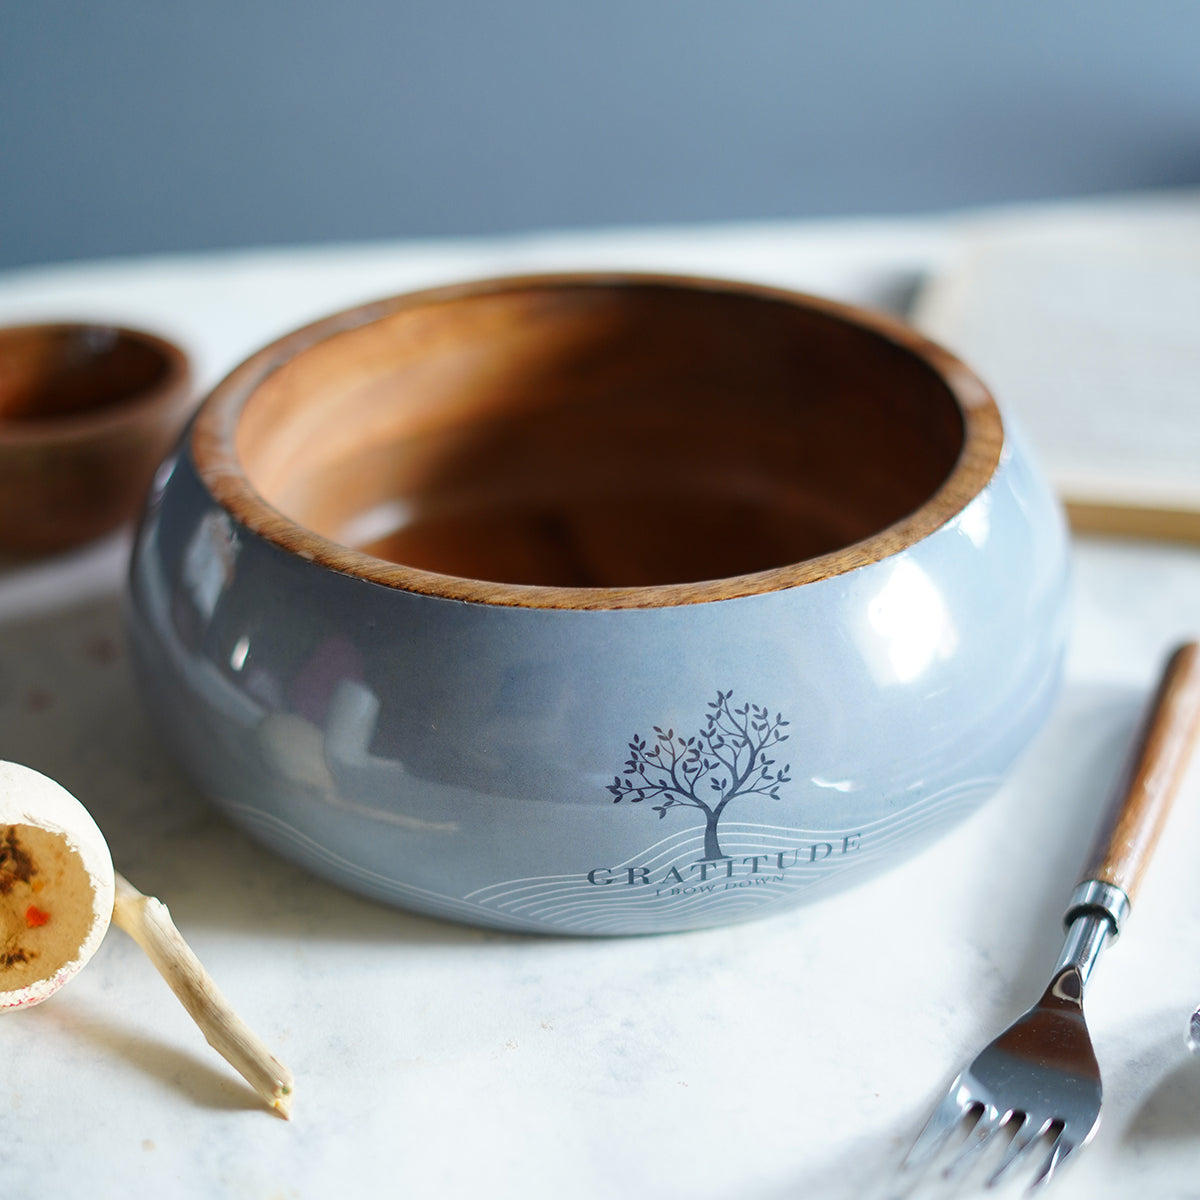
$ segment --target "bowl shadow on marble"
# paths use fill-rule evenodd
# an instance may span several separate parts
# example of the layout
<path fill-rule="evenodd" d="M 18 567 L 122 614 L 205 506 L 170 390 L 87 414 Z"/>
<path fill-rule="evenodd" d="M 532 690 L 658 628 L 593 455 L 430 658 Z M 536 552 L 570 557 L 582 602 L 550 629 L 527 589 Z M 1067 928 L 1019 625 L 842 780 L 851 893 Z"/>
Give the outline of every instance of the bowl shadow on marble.
<path fill-rule="evenodd" d="M 1187 1051 L 1184 1036 L 1185 1015 L 1173 1008 L 1154 1021 L 1154 1029 L 1162 1031 L 1151 1049 L 1141 1059 L 1164 1065 L 1165 1071 L 1141 1101 L 1123 1132 L 1123 1141 L 1127 1146 L 1146 1148 L 1164 1144 L 1194 1143 L 1200 1128 L 1200 1059 Z"/>
<path fill-rule="evenodd" d="M 412 914 L 356 895 L 324 881 L 263 848 L 210 805 L 181 774 L 158 739 L 137 690 L 127 657 L 119 598 L 102 597 L 54 612 L 0 625 L 0 759 L 21 762 L 56 779 L 84 803 L 103 830 L 118 868 L 141 889 L 162 899 L 187 937 L 213 929 L 280 940 L 330 941 L 340 944 L 518 942 L 530 936 L 482 930 Z"/>

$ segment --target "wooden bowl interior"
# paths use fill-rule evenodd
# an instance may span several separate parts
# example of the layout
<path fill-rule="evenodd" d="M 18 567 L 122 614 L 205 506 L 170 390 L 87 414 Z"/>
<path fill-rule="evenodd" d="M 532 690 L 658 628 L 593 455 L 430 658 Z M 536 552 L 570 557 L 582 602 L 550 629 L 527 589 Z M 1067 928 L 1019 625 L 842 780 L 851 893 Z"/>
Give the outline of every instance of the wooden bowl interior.
<path fill-rule="evenodd" d="M 148 392 L 167 380 L 173 369 L 171 361 L 152 340 L 143 340 L 119 329 L 87 325 L 16 328 L 0 331 L 0 422 L 24 425 L 34 422 L 53 421 L 114 408 Z"/>
<path fill-rule="evenodd" d="M 236 454 L 251 486 L 285 517 L 328 539 L 410 567 L 471 579 L 564 587 L 638 587 L 727 578 L 790 564 L 840 549 L 886 529 L 927 502 L 951 474 L 964 445 L 964 420 L 954 396 L 934 369 L 910 350 L 834 314 L 763 293 L 595 283 L 510 288 L 409 307 L 324 339 L 286 361 L 250 394 L 237 421 Z"/>

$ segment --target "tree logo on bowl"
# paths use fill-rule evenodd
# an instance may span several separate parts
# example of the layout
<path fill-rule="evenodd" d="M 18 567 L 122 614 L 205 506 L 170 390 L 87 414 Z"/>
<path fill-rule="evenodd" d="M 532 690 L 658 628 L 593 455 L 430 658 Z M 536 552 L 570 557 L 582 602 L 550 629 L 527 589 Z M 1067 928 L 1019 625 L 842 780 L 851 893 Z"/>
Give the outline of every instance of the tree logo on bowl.
<path fill-rule="evenodd" d="M 748 702 L 736 708 L 732 703 L 733 691 L 717 691 L 717 700 L 709 702 L 705 725 L 691 738 L 654 725 L 654 742 L 635 734 L 631 741 L 623 775 L 616 775 L 607 789 L 614 797 L 613 803 L 659 800 L 653 807 L 662 819 L 672 807 L 697 808 L 705 817 L 703 862 L 727 859 L 718 840 L 718 824 L 730 802 L 752 794 L 779 800 L 779 789 L 790 780 L 788 763 L 778 767 L 770 752 L 789 737 L 783 731 L 789 724 L 780 713 L 771 718 L 768 708 Z"/>
<path fill-rule="evenodd" d="M 698 815 L 637 849 L 624 843 L 625 833 L 609 848 L 610 860 L 587 869 L 512 877 L 475 889 L 455 902 L 469 906 L 475 919 L 487 912 L 489 922 L 579 933 L 653 932 L 711 924 L 717 919 L 739 919 L 791 901 L 799 890 L 841 875 L 844 870 L 871 858 L 864 850 L 865 828 L 856 822 L 831 828 L 823 817 L 814 829 L 793 826 L 794 812 L 781 815 L 788 824 L 765 824 L 759 804 L 733 805 L 736 800 L 779 800 L 792 779 L 790 764 L 781 761 L 779 746 L 790 739 L 783 714 L 752 702 L 736 704 L 732 690 L 717 692 L 698 731 L 688 736 L 654 725 L 652 738 L 634 734 L 623 770 L 606 786 L 613 803 L 649 801 L 661 820 L 673 809 L 694 809 Z M 885 826 L 905 826 L 906 817 L 890 817 L 869 827 L 872 842 L 885 847 L 889 839 Z"/>

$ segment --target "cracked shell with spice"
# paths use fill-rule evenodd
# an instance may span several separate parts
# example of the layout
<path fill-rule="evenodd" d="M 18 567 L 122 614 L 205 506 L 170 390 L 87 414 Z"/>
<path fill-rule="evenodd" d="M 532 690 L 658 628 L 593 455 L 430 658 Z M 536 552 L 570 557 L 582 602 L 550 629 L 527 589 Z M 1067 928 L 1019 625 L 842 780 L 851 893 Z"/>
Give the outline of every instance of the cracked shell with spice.
<path fill-rule="evenodd" d="M 59 784 L 29 767 L 0 761 L 0 1011 L 30 1006 L 46 999 L 88 962 L 99 946 L 111 921 L 114 899 L 114 871 L 107 843 L 87 809 Z"/>

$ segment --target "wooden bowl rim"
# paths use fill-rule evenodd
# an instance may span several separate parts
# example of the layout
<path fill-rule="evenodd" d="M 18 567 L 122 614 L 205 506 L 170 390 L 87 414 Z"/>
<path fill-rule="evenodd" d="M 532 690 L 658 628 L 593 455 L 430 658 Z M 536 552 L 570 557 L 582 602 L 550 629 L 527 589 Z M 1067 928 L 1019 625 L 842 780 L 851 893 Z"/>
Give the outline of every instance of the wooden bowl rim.
<path fill-rule="evenodd" d="M 843 303 L 773 286 L 696 276 L 627 272 L 577 272 L 507 276 L 424 289 L 352 307 L 293 331 L 259 350 L 218 383 L 200 408 L 190 434 L 190 450 L 197 472 L 216 501 L 241 525 L 285 551 L 330 570 L 384 586 L 426 596 L 498 606 L 574 610 L 610 610 L 670 607 L 766 594 L 838 576 L 909 549 L 958 515 L 988 485 L 1000 460 L 1004 439 L 1003 419 L 987 387 L 960 359 L 894 318 Z M 238 420 L 251 395 L 273 372 L 324 340 L 408 310 L 503 292 L 561 288 L 665 287 L 760 298 L 807 308 L 882 337 L 926 364 L 945 385 L 963 419 L 963 445 L 955 465 L 938 489 L 917 510 L 868 538 L 826 554 L 781 567 L 715 580 L 641 587 L 566 587 L 491 582 L 446 575 L 384 560 L 340 544 L 299 525 L 273 507 L 250 484 L 237 457 L 235 439 Z"/>
<path fill-rule="evenodd" d="M 45 417 L 32 416 L 10 421 L 0 418 L 0 446 L 22 446 L 70 443 L 101 437 L 137 424 L 151 416 L 160 408 L 190 398 L 192 367 L 190 357 L 183 348 L 165 336 L 132 326 L 97 320 L 65 320 L 0 326 L 0 341 L 8 336 L 34 333 L 48 335 L 94 331 L 116 334 L 120 338 L 139 343 L 157 352 L 166 364 L 166 372 L 157 382 L 114 403 L 65 415 Z"/>

